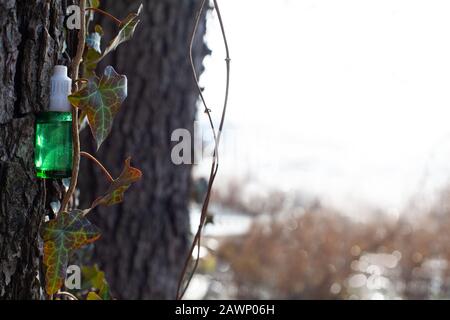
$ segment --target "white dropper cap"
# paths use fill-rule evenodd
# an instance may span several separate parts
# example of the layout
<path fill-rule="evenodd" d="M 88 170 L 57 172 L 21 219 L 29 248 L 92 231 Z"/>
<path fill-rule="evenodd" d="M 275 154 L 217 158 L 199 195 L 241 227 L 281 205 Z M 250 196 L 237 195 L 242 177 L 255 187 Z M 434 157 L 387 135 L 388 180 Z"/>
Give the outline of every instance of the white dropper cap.
<path fill-rule="evenodd" d="M 72 80 L 67 76 L 68 71 L 66 66 L 56 65 L 54 68 L 52 77 L 51 78 L 50 104 L 49 109 L 50 111 L 65 112 L 71 112 L 71 105 L 67 97 L 71 94 Z"/>

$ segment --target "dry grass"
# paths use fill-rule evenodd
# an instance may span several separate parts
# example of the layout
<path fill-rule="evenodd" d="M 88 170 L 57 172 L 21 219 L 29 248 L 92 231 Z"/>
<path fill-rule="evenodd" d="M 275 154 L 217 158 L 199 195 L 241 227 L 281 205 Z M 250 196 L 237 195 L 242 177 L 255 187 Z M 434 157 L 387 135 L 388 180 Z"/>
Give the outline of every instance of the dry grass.
<path fill-rule="evenodd" d="M 230 264 L 237 291 L 237 298 L 325 299 L 348 298 L 355 297 L 355 291 L 349 283 L 349 277 L 359 272 L 369 278 L 371 270 L 366 262 L 368 253 L 384 253 L 388 257 L 398 257 L 396 265 L 381 277 L 387 277 L 400 298 L 424 299 L 429 298 L 450 298 L 450 269 L 446 266 L 450 260 L 450 210 L 447 201 L 449 193 L 443 193 L 442 201 L 432 210 L 413 221 L 407 219 L 408 213 L 404 214 L 402 219 L 394 222 L 380 213 L 369 222 L 359 223 L 332 210 L 315 205 L 303 212 L 293 207 L 287 208 L 280 199 L 270 212 L 274 214 L 276 208 L 285 210 L 282 215 L 268 215 L 266 220 L 255 223 L 249 233 L 240 237 L 231 238 L 224 242 L 218 252 L 219 260 Z M 233 198 L 234 191 L 229 198 L 220 198 L 222 205 L 229 201 L 232 208 L 245 208 L 237 198 Z M 246 208 L 247 212 L 257 213 L 261 206 L 268 207 L 260 200 L 257 207 L 252 209 Z M 365 270 L 359 270 L 361 265 L 365 265 Z M 436 261 L 440 263 L 436 269 Z"/>

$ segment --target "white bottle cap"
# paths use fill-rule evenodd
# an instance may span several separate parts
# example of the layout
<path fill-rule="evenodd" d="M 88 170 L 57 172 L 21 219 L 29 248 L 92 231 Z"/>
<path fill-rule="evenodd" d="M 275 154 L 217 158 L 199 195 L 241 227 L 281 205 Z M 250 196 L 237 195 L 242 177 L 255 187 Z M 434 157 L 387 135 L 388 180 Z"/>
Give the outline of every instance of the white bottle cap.
<path fill-rule="evenodd" d="M 56 65 L 54 68 L 51 79 L 50 102 L 49 111 L 66 112 L 71 112 L 71 105 L 67 97 L 71 94 L 72 80 L 67 76 L 68 71 L 66 66 Z"/>

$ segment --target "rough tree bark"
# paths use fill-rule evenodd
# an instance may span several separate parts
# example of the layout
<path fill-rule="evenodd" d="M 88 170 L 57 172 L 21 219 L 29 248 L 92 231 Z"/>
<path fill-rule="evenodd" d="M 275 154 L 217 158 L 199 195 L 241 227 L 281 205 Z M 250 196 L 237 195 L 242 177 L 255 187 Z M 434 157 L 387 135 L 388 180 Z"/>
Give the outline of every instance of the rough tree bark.
<path fill-rule="evenodd" d="M 40 273 L 41 241 L 39 235 L 39 227 L 43 223 L 45 214 L 45 185 L 35 177 L 33 159 L 34 151 L 34 127 L 35 113 L 46 109 L 48 104 L 49 79 L 53 66 L 59 61 L 62 44 L 64 18 L 62 0 L 0 0 L 0 181 L 0 299 L 36 299 L 43 298 L 42 283 Z"/>
<path fill-rule="evenodd" d="M 112 134 L 96 155 L 117 177 L 127 156 L 132 156 L 132 164 L 143 170 L 143 179 L 127 192 L 124 203 L 119 206 L 99 209 L 89 217 L 102 230 L 103 236 L 96 244 L 93 262 L 99 262 L 106 275 L 116 297 L 132 299 L 175 299 L 178 280 L 190 241 L 190 234 L 188 208 L 191 180 L 191 167 L 186 165 L 176 167 L 171 161 L 171 133 L 178 128 L 186 128 L 192 132 L 196 111 L 196 103 L 198 96 L 190 67 L 188 53 L 190 37 L 199 1 L 191 0 L 145 0 L 141 21 L 132 40 L 115 51 L 109 61 L 118 71 L 128 76 L 128 97 L 114 125 Z M 95 195 L 105 191 L 105 179 L 98 169 L 86 160 L 82 160 L 80 188 L 82 201 L 86 206 Z M 104 0 L 101 6 L 120 18 L 137 9 L 140 1 L 124 0 L 120 1 Z M 203 20 L 195 46 L 197 68 L 202 71 L 202 60 L 208 52 L 203 40 L 206 25 Z M 91 134 L 86 129 L 83 134 L 82 149 L 93 151 Z M 105 30 L 106 34 L 113 35 L 115 28 L 108 19 L 102 21 L 102 25 L 109 25 Z"/>

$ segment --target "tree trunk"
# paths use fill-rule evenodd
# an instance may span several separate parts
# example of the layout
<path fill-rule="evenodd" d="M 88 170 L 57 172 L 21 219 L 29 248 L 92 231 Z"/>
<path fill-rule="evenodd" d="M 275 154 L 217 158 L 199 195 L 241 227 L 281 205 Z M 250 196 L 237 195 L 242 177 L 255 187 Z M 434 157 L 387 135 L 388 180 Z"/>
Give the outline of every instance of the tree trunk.
<path fill-rule="evenodd" d="M 43 299 L 42 282 L 43 277 L 40 273 L 40 263 L 42 242 L 39 236 L 39 228 L 44 221 L 45 211 L 45 189 L 44 182 L 37 179 L 35 175 L 33 158 L 34 152 L 34 127 L 35 113 L 46 109 L 48 104 L 49 80 L 54 64 L 58 63 L 62 46 L 62 33 L 64 18 L 62 0 L 47 1 L 43 0 L 0 0 L 0 181 L 0 299 Z"/>
<path fill-rule="evenodd" d="M 102 238 L 96 243 L 93 261 L 99 263 L 112 287 L 115 297 L 133 299 L 175 299 L 178 281 L 191 239 L 190 235 L 188 205 L 190 196 L 191 165 L 174 166 L 171 161 L 171 133 L 178 128 L 186 128 L 192 132 L 196 111 L 196 103 L 198 96 L 189 63 L 189 42 L 199 1 L 191 0 L 143 0 L 144 8 L 139 25 L 132 40 L 115 51 L 109 61 L 119 72 L 128 76 L 128 97 L 114 124 L 112 133 L 96 155 L 118 177 L 126 157 L 132 156 L 132 164 L 143 171 L 143 179 L 127 191 L 124 203 L 117 206 L 97 209 L 90 217 L 102 231 Z M 86 205 L 106 189 L 106 179 L 97 168 L 87 161 L 82 160 L 80 184 L 82 202 Z M 102 6 L 109 12 L 122 18 L 129 12 L 136 11 L 139 2 L 129 0 L 119 1 L 102 1 Z M 205 22 L 203 18 L 195 45 L 195 56 L 198 69 L 202 71 L 202 60 L 208 51 L 203 41 Z M 82 142 L 82 149 L 93 150 L 92 137 L 85 129 Z M 117 28 L 105 18 L 102 22 L 106 35 L 112 35 Z"/>

